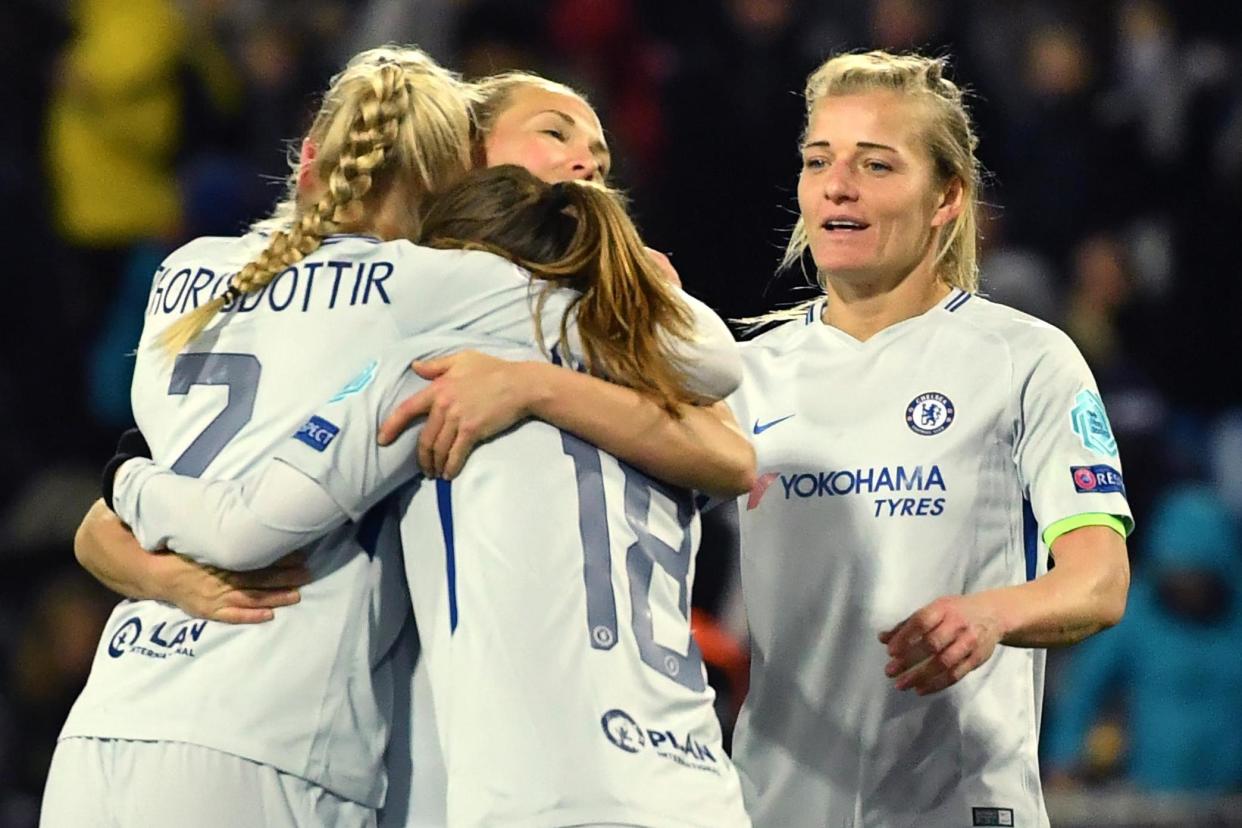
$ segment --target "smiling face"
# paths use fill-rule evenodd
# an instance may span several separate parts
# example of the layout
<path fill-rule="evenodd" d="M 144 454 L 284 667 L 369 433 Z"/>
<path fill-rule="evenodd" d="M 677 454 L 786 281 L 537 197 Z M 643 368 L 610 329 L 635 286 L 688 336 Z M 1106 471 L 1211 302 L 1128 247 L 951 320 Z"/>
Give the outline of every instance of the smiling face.
<path fill-rule="evenodd" d="M 610 167 L 610 158 L 600 122 L 594 111 L 581 98 L 526 84 L 513 90 L 503 110 L 499 112 L 483 140 L 485 165 L 514 164 L 525 167 L 541 179 L 553 183 L 570 180 L 603 181 Z"/>
<path fill-rule="evenodd" d="M 798 200 L 812 255 L 818 270 L 830 279 L 899 282 L 915 270 L 932 272 L 938 231 L 961 211 L 961 184 L 939 181 L 922 135 L 926 114 L 918 102 L 888 90 L 821 98 L 813 109 L 802 151 L 803 164 L 798 187 Z"/>

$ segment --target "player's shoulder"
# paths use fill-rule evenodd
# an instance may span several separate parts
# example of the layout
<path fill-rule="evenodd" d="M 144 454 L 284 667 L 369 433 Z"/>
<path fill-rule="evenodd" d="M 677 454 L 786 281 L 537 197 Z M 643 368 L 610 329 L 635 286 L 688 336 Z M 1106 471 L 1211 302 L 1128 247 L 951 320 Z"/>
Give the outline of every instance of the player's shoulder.
<path fill-rule="evenodd" d="M 380 242 L 384 251 L 401 266 L 439 273 L 481 273 L 500 279 L 512 281 L 516 284 L 530 281 L 526 271 L 503 257 L 486 251 L 459 249 L 447 249 L 424 246 L 404 239 Z"/>
<path fill-rule="evenodd" d="M 170 268 L 195 263 L 207 263 L 228 262 L 240 258 L 246 258 L 260 251 L 267 240 L 262 234 L 252 232 L 237 236 L 201 236 L 188 241 L 176 248 L 166 256 L 163 263 L 166 268 Z"/>
<path fill-rule="evenodd" d="M 1062 358 L 1079 358 L 1079 351 L 1068 335 L 1054 325 L 1015 308 L 992 301 L 983 296 L 954 290 L 959 298 L 952 297 L 943 305 L 951 314 L 953 319 L 987 337 L 1002 340 L 1016 358 L 1046 355 Z"/>
<path fill-rule="evenodd" d="M 819 323 L 823 299 L 777 315 L 771 324 L 765 327 L 756 334 L 738 344 L 744 357 L 754 357 L 777 356 L 797 348 L 812 326 Z"/>

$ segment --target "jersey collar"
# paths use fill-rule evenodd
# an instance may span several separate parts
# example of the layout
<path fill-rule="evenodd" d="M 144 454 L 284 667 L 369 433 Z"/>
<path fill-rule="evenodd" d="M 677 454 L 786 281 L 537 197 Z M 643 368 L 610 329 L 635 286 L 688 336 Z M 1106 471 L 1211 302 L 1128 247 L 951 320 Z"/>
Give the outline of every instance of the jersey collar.
<path fill-rule="evenodd" d="M 923 313 L 896 323 L 878 332 L 865 342 L 861 342 L 839 329 L 822 322 L 822 316 L 827 299 L 821 298 L 808 307 L 802 321 L 804 326 L 819 329 L 827 336 L 856 350 L 861 350 L 870 346 L 874 343 L 882 342 L 901 331 L 913 326 L 917 326 L 924 320 L 935 316 L 938 311 L 952 313 L 957 311 L 972 298 L 973 294 L 960 288 L 953 288 L 948 296 L 936 305 Z"/>

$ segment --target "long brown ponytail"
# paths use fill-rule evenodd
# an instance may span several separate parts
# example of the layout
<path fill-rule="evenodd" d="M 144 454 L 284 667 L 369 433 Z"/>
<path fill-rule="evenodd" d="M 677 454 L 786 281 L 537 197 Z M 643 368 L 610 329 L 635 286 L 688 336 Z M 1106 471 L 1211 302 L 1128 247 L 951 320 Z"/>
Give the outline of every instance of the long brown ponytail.
<path fill-rule="evenodd" d="M 691 313 L 648 254 L 617 193 L 599 185 L 586 182 L 545 183 L 522 167 L 506 165 L 473 172 L 457 185 L 428 199 L 421 242 L 432 247 L 482 249 L 503 256 L 548 283 L 537 299 L 536 314 L 538 319 L 552 286 L 570 287 L 581 292 L 561 319 L 560 338 L 566 344 L 569 325 L 576 321 L 587 371 L 651 394 L 670 412 L 676 413 L 676 403 L 693 398 L 686 389 L 686 373 L 672 350 L 676 341 L 689 341 L 695 333 Z"/>

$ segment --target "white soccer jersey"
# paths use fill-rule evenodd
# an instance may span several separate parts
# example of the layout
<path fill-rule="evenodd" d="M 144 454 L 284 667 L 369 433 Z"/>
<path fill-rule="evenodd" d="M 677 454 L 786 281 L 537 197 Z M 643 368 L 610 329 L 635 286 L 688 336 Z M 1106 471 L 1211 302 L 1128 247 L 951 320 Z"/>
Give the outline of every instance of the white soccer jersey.
<path fill-rule="evenodd" d="M 224 291 L 230 276 L 262 249 L 267 239 L 255 233 L 242 238 L 201 238 L 172 253 L 155 275 L 138 353 L 132 396 L 135 416 L 157 460 L 188 476 L 236 478 L 304 421 L 307 408 L 342 388 L 368 355 L 405 336 L 429 330 L 461 330 L 516 342 L 534 342 L 531 283 L 524 272 L 500 258 L 480 252 L 430 250 L 406 242 L 337 235 L 262 290 L 233 303 L 194 345 L 198 350 L 167 359 L 154 340 L 178 316 Z M 315 581 L 303 589 L 303 601 L 262 626 L 234 626 L 198 620 L 157 601 L 125 601 L 116 608 L 103 633 L 88 683 L 69 716 L 61 736 L 184 741 L 229 752 L 314 781 L 337 794 L 374 807 L 382 801 L 385 781 L 379 765 L 386 740 L 385 708 L 390 690 L 382 661 L 408 610 L 402 578 L 383 574 L 399 563 L 395 536 L 387 543 L 381 519 L 341 528 L 316 546 L 309 561 Z M 546 302 L 542 324 L 552 345 L 562 313 L 573 294 L 561 289 Z M 723 324 L 700 304 L 691 302 L 706 350 L 716 347 Z M 709 384 L 728 379 L 735 355 L 717 348 Z"/>
<path fill-rule="evenodd" d="M 426 386 L 407 363 L 455 349 L 447 338 L 422 336 L 391 348 L 360 381 L 319 409 L 258 473 L 245 481 L 202 481 L 177 476 L 146 461 L 132 461 L 117 476 L 116 508 L 145 542 L 164 540 L 195 555 L 220 555 L 247 536 L 267 538 L 256 554 L 271 558 L 296 544 L 304 533 L 346 517 L 358 518 L 393 491 L 402 491 L 402 534 L 410 548 L 409 574 L 448 777 L 448 825 L 561 826 L 609 822 L 651 826 L 747 826 L 736 774 L 724 753 L 701 658 L 689 632 L 688 612 L 699 526 L 690 493 L 661 485 L 588 444 L 541 422 L 529 422 L 478 448 L 455 482 L 416 480 L 411 456 L 417 428 L 383 448 L 376 443 L 378 423 L 394 403 Z M 486 350 L 508 358 L 531 358 L 535 353 Z M 179 520 L 173 513 L 177 503 L 189 513 Z M 455 347 L 481 347 L 481 343 L 461 341 Z M 239 537 L 221 534 L 241 525 Z"/>
<path fill-rule="evenodd" d="M 1091 374 L 1071 341 L 1054 327 L 957 289 L 938 306 L 860 342 L 820 321 L 821 302 L 801 322 L 789 322 L 743 345 L 744 384 L 728 402 L 757 447 L 759 479 L 754 491 L 738 500 L 742 579 L 753 653 L 750 689 L 735 734 L 735 757 L 756 827 L 1047 826 L 1037 762 L 1044 651 L 1000 646 L 989 661 L 949 690 L 926 697 L 896 691 L 883 672 L 889 656 L 876 637 L 937 597 L 1023 583 L 1046 571 L 1047 550 L 1038 539 L 1042 530 L 1067 517 L 1096 512 L 1129 518 L 1115 442 Z"/>
<path fill-rule="evenodd" d="M 419 480 L 404 491 L 402 527 L 407 569 L 424 658 L 428 659 L 436 716 L 448 779 L 447 813 L 449 826 L 562 826 L 599 823 L 714 828 L 748 825 L 735 772 L 723 749 L 713 696 L 687 621 L 700 523 L 689 492 L 667 487 L 568 433 L 532 420 L 479 447 L 453 482 Z M 402 453 L 376 445 L 377 419 L 396 401 L 417 390 L 423 382 L 403 369 L 412 355 L 403 345 L 380 363 L 374 388 L 325 407 L 308 422 L 331 438 L 287 441 L 277 457 L 317 482 L 350 515 L 359 515 L 410 471 L 401 467 Z"/>

